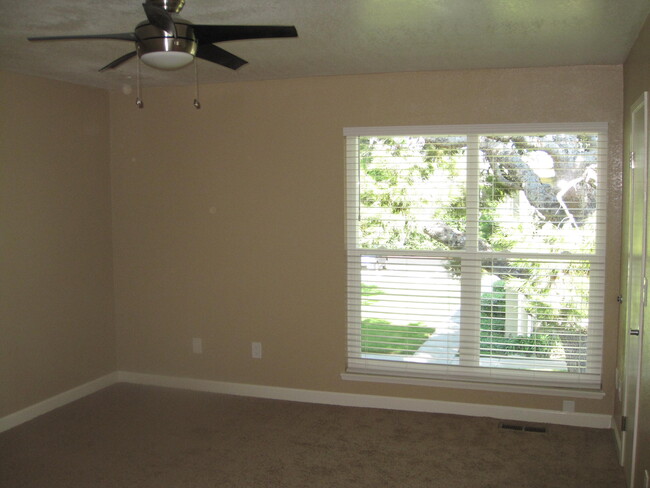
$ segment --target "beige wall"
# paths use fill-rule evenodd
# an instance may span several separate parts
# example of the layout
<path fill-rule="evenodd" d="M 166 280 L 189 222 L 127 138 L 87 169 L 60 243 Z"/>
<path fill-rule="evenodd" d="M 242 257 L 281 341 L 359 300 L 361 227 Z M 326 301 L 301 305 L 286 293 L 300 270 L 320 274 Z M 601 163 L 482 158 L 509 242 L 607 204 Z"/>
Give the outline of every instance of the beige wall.
<path fill-rule="evenodd" d="M 629 55 L 624 66 L 624 77 L 625 89 L 624 93 L 625 107 L 625 122 L 629 121 L 632 104 L 641 96 L 644 91 L 650 91 L 650 17 L 649 17 Z M 639 441 L 637 456 L 637 467 L 635 477 L 637 486 L 642 486 L 643 474 L 644 470 L 650 470 L 650 329 L 650 310 L 646 310 L 645 321 L 645 333 L 642 348 L 642 365 L 640 408 L 637 418 L 639 430 Z M 621 345 L 619 355 L 619 369 L 622 370 L 625 361 L 623 347 L 626 331 L 625 327 L 621 327 Z M 629 127 L 626 127 L 625 136 L 626 145 L 629 140 Z M 618 414 L 621 410 L 621 406 L 617 402 L 616 409 Z M 630 148 L 626 146 L 626 158 Z"/>
<path fill-rule="evenodd" d="M 13 74 L 0 72 L 0 417 L 26 407 L 115 370 L 115 350 L 112 290 L 112 256 L 110 232 L 109 125 L 108 95 L 103 91 Z"/>
<path fill-rule="evenodd" d="M 349 392 L 561 410 L 563 398 L 342 381 L 346 349 L 344 221 L 344 152 L 342 130 L 348 126 L 595 121 L 610 123 L 610 196 L 608 274 L 613 285 L 606 293 L 604 400 L 576 400 L 576 411 L 612 414 L 617 347 L 620 232 L 623 87 L 621 66 L 389 74 L 221 84 L 201 87 L 201 111 L 192 108 L 192 87 L 144 89 L 145 110 L 136 109 L 132 95 L 110 93 L 114 258 L 118 368 L 127 371 L 337 392 Z M 262 341 L 264 357 L 259 361 L 250 358 L 250 341 Z M 204 354 L 191 354 L 191 337 L 203 338 Z"/>

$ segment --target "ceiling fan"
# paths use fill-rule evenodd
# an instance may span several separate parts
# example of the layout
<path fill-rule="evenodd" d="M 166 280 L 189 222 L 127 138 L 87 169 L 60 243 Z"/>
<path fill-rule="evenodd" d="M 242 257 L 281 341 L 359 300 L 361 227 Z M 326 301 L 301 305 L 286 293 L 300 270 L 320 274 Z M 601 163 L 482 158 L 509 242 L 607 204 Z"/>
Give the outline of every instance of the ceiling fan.
<path fill-rule="evenodd" d="M 125 54 L 103 67 L 99 71 L 113 69 L 137 55 L 143 63 L 155 68 L 169 70 L 178 69 L 187 65 L 196 57 L 236 70 L 248 62 L 214 44 L 218 42 L 247 39 L 297 37 L 297 32 L 294 26 L 205 25 L 194 24 L 178 16 L 186 0 L 145 0 L 143 6 L 147 19 L 137 24 L 134 32 L 110 34 L 54 36 L 42 37 L 29 37 L 29 41 L 71 40 L 78 39 L 109 39 L 135 42 L 135 50 Z"/>

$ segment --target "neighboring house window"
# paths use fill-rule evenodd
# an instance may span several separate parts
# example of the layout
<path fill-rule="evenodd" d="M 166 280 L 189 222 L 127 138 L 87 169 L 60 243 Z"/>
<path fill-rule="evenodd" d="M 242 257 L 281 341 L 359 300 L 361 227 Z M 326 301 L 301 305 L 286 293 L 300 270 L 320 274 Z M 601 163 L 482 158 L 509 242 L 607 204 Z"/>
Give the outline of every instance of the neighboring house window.
<path fill-rule="evenodd" d="M 381 375 L 600 389 L 604 308 L 607 124 L 533 124 L 525 125 L 365 128 L 345 128 L 347 155 L 348 350 L 348 372 Z"/>

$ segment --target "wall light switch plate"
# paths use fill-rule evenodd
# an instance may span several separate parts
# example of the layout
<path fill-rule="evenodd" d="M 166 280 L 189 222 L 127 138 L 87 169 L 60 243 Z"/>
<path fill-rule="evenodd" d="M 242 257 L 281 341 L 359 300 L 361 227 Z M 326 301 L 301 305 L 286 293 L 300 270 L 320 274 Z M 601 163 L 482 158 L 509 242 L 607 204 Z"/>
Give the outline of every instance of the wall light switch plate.
<path fill-rule="evenodd" d="M 192 341 L 192 349 L 194 354 L 202 354 L 203 350 L 202 345 L 202 339 L 200 338 L 193 338 Z"/>
<path fill-rule="evenodd" d="M 262 355 L 262 346 L 261 342 L 252 342 L 251 347 L 252 358 L 259 359 L 261 359 Z"/>

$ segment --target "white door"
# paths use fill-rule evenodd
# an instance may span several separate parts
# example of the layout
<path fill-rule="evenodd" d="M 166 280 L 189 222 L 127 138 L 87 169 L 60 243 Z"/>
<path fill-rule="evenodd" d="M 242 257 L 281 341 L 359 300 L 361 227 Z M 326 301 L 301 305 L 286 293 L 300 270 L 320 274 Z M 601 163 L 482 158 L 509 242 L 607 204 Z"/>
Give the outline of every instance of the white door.
<path fill-rule="evenodd" d="M 643 96 L 633 105 L 631 117 L 630 163 L 632 167 L 630 174 L 629 189 L 630 193 L 629 234 L 628 281 L 627 285 L 626 310 L 625 382 L 623 414 L 627 418 L 623 441 L 623 463 L 629 488 L 635 487 L 634 475 L 637 439 L 637 415 L 639 395 L 641 358 L 640 351 L 643 330 L 647 288 L 646 273 L 648 193 L 647 152 L 647 121 L 648 95 L 646 91 Z"/>

